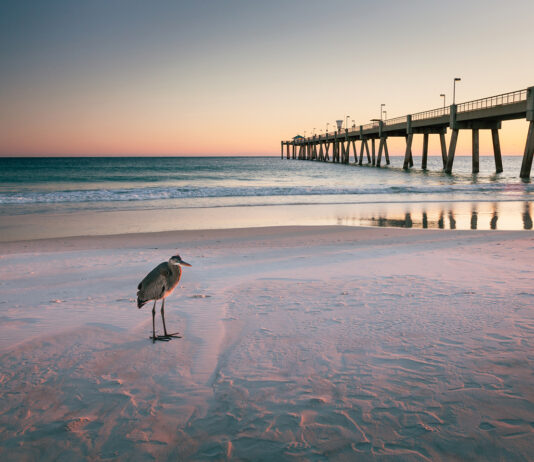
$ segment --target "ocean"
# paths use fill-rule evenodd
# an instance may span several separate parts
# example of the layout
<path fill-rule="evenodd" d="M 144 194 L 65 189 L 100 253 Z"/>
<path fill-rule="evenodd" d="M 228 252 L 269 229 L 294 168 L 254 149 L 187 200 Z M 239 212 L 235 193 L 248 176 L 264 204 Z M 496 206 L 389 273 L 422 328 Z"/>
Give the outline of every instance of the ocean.
<path fill-rule="evenodd" d="M 414 157 L 416 168 L 408 172 L 402 171 L 402 158 L 393 156 L 391 166 L 382 168 L 280 159 L 276 157 L 168 157 L 60 158 L 0 158 L 0 222 L 1 240 L 24 239 L 74 235 L 126 233 L 170 230 L 262 226 L 331 224 L 459 229 L 531 229 L 530 204 L 534 197 L 534 185 L 518 178 L 522 156 L 504 157 L 504 173 L 495 175 L 493 157 L 480 157 L 480 174 L 471 175 L 471 157 L 456 157 L 453 176 L 442 173 L 440 157 L 430 157 L 427 172 L 419 170 L 420 158 Z"/>

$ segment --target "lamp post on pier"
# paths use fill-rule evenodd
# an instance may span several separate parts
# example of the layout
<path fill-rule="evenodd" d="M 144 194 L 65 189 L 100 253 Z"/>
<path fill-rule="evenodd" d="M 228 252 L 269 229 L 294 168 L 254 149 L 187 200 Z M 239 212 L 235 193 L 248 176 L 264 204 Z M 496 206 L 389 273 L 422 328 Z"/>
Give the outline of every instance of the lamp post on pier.
<path fill-rule="evenodd" d="M 326 124 L 326 133 L 328 136 L 329 123 L 328 121 Z"/>
<path fill-rule="evenodd" d="M 385 105 L 383 102 L 380 106 L 380 120 L 384 119 L 383 118 L 383 109 L 385 106 Z"/>
<path fill-rule="evenodd" d="M 461 78 L 456 77 L 455 79 L 454 77 L 453 86 L 453 106 L 455 103 L 455 89 L 456 83 L 457 81 L 461 81 Z"/>
<path fill-rule="evenodd" d="M 443 99 L 443 106 L 445 109 L 446 105 L 446 95 L 442 93 L 441 95 L 440 93 L 440 97 L 444 98 Z"/>
<path fill-rule="evenodd" d="M 350 117 L 348 114 L 345 119 L 346 119 L 345 126 L 346 130 L 348 130 L 348 120 Z"/>

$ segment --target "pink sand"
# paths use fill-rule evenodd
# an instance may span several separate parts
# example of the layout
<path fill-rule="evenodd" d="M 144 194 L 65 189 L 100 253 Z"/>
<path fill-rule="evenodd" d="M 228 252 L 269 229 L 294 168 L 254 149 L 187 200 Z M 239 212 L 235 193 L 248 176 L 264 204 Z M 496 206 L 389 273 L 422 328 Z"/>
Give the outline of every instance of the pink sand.
<path fill-rule="evenodd" d="M 356 460 L 528 460 L 534 453 L 534 290 L 533 286 L 534 236 L 528 232 L 469 232 L 338 227 L 284 227 L 234 230 L 193 231 L 0 243 L 0 457 L 1 461 L 104 459 L 135 460 Z M 177 252 L 195 266 L 184 269 L 181 285 L 166 302 L 167 324 L 184 338 L 151 344 L 151 307 L 137 310 L 134 299 L 137 284 L 150 269 Z"/>

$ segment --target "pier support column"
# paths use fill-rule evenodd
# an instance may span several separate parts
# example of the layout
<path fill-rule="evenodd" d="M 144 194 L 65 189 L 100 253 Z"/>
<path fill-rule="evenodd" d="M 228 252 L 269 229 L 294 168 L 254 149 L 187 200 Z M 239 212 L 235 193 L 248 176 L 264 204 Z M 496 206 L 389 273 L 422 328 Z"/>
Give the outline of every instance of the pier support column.
<path fill-rule="evenodd" d="M 492 134 L 492 138 L 494 151 L 495 165 L 496 169 L 496 173 L 500 173 L 503 172 L 502 159 L 500 146 L 499 135 L 498 129 L 493 129 L 491 130 Z"/>
<path fill-rule="evenodd" d="M 403 165 L 403 169 L 408 169 L 410 165 L 410 159 L 413 166 L 413 162 L 411 150 L 413 136 L 412 132 L 406 136 L 406 146 L 405 157 Z"/>
<path fill-rule="evenodd" d="M 421 168 L 424 170 L 428 169 L 427 168 L 428 150 L 429 135 L 428 133 L 424 133 L 423 143 L 422 162 Z"/>
<path fill-rule="evenodd" d="M 290 145 L 288 144 L 286 144 L 286 158 L 289 159 L 290 159 Z"/>
<path fill-rule="evenodd" d="M 375 138 L 372 138 L 372 165 L 375 166 L 376 164 L 375 144 Z"/>
<path fill-rule="evenodd" d="M 329 150 L 331 143 L 327 141 L 326 144 L 325 151 L 325 161 L 329 161 Z"/>
<path fill-rule="evenodd" d="M 521 178 L 530 178 L 531 169 L 534 153 L 534 87 L 528 87 L 527 92 L 526 120 L 530 122 L 528 132 L 520 175 Z M 532 220 L 530 220 L 530 227 L 528 228 L 525 225 L 525 229 L 531 229 L 532 227 Z"/>
<path fill-rule="evenodd" d="M 379 167 L 381 166 L 381 162 L 382 154 L 384 148 L 385 138 L 380 138 L 379 146 L 378 150 L 378 154 L 377 159 L 376 166 Z"/>
<path fill-rule="evenodd" d="M 479 173 L 479 130 L 477 129 L 472 129 L 472 173 Z"/>
<path fill-rule="evenodd" d="M 440 137 L 441 151 L 443 167 L 445 170 L 447 163 L 447 149 L 446 145 L 445 134 L 444 133 L 440 133 Z"/>
<path fill-rule="evenodd" d="M 323 151 L 323 144 L 321 141 L 319 144 L 319 159 L 317 160 L 322 161 L 323 161 L 323 156 L 324 158 Z"/>
<path fill-rule="evenodd" d="M 454 160 L 455 152 L 458 136 L 459 130 L 457 129 L 453 129 L 452 132 L 448 153 L 447 162 L 445 170 L 445 173 L 450 174 L 452 173 L 452 169 Z"/>
<path fill-rule="evenodd" d="M 361 139 L 360 154 L 359 161 L 358 163 L 361 167 L 363 161 L 363 157 L 365 146 L 365 140 L 363 139 Z"/>
<path fill-rule="evenodd" d="M 387 138 L 384 138 L 384 150 L 386 162 L 386 165 L 390 165 L 390 161 L 388 149 L 387 142 Z"/>
<path fill-rule="evenodd" d="M 358 161 L 357 148 L 356 149 L 355 139 L 353 139 L 352 142 L 353 149 L 354 161 L 355 165 Z"/>
<path fill-rule="evenodd" d="M 523 159 L 520 173 L 520 177 L 526 179 L 530 177 L 531 170 L 534 153 L 534 121 L 530 121 Z"/>
<path fill-rule="evenodd" d="M 281 159 L 283 159 L 283 146 L 284 146 L 283 142 L 281 142 Z"/>
<path fill-rule="evenodd" d="M 368 140 L 365 140 L 365 146 L 366 152 L 368 163 L 368 164 L 372 164 L 372 160 L 371 158 L 369 146 Z"/>

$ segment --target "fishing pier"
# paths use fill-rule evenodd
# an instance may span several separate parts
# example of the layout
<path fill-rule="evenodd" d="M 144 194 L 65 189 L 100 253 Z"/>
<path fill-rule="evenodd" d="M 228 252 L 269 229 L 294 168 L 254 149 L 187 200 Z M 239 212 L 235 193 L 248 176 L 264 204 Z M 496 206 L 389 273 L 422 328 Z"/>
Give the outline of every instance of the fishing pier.
<path fill-rule="evenodd" d="M 529 178 L 534 154 L 534 86 L 525 89 L 490 97 L 384 120 L 377 120 L 365 125 L 355 126 L 305 138 L 296 136 L 293 140 L 281 142 L 281 157 L 284 158 L 284 149 L 287 159 L 327 161 L 350 164 L 351 146 L 355 164 L 362 165 L 365 153 L 367 164 L 381 168 L 383 156 L 389 166 L 390 161 L 387 141 L 389 137 L 404 137 L 406 141 L 403 168 L 408 169 L 414 166 L 412 149 L 413 135 L 423 135 L 422 163 L 421 168 L 426 170 L 427 166 L 429 135 L 439 135 L 443 168 L 448 175 L 452 173 L 459 130 L 472 130 L 472 173 L 479 173 L 479 130 L 491 130 L 496 173 L 501 173 L 503 169 L 499 137 L 502 121 L 517 119 L 526 119 L 529 124 L 520 174 L 520 178 Z M 448 147 L 445 138 L 448 128 L 452 131 Z M 359 149 L 356 142 L 360 143 Z"/>

